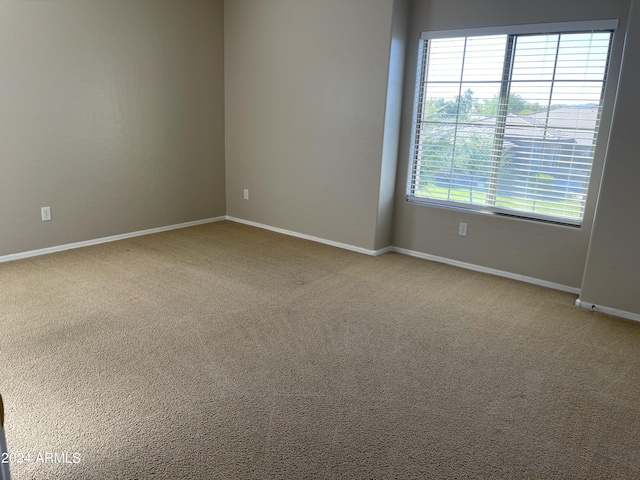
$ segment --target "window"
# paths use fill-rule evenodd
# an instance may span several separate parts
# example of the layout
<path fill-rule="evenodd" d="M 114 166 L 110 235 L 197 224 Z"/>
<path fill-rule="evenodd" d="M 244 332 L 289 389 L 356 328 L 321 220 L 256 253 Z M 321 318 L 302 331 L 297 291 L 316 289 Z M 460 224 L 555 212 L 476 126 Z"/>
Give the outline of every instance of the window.
<path fill-rule="evenodd" d="M 583 218 L 587 192 L 601 116 L 603 94 L 607 75 L 613 29 L 617 26 L 617 21 L 575 23 L 556 26 L 520 26 L 515 33 L 507 28 L 466 32 L 424 32 L 421 37 L 415 102 L 412 159 L 409 175 L 407 200 L 416 202 L 459 207 L 579 226 Z"/>

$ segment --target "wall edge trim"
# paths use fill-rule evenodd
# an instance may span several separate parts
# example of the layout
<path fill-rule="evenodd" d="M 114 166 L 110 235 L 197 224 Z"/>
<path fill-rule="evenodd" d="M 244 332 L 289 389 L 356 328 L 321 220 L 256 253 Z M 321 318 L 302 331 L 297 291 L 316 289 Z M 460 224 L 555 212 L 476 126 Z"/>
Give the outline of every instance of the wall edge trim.
<path fill-rule="evenodd" d="M 494 275 L 536 285 L 579 295 L 581 289 L 535 278 L 437 256 L 416 251 L 393 246 L 389 246 L 378 250 L 373 250 L 344 243 L 326 239 L 231 216 L 227 215 L 137 231 L 100 238 L 0 256 L 0 263 L 23 259 L 79 248 L 162 232 L 226 220 L 299 238 L 375 257 L 390 252 L 394 252 L 422 259 L 450 265 L 465 269 Z M 577 299 L 576 305 L 585 308 L 633 320 L 640 321 L 640 315 L 602 306 L 595 306 Z"/>
<path fill-rule="evenodd" d="M 330 240 L 294 231 L 268 225 L 231 216 L 227 216 L 225 219 L 238 223 L 275 232 L 327 245 L 336 247 L 371 256 L 377 256 L 388 251 L 390 247 L 379 250 L 372 250 L 340 242 Z"/>
<path fill-rule="evenodd" d="M 317 242 L 372 256 L 378 256 L 386 253 L 393 252 L 427 260 L 443 263 L 461 268 L 499 276 L 565 292 L 580 295 L 580 289 L 576 287 L 572 287 L 544 280 L 486 267 L 459 261 L 393 246 L 386 247 L 378 250 L 370 250 L 355 246 L 329 240 L 260 223 L 246 220 L 231 216 L 227 216 L 227 220 L 272 231 L 283 234 Z"/>
<path fill-rule="evenodd" d="M 391 251 L 427 260 L 443 263 L 457 267 L 498 276 L 520 281 L 573 294 L 580 294 L 580 289 L 576 287 L 572 287 L 548 281 L 509 272 L 451 259 L 397 247 L 391 247 Z"/>
<path fill-rule="evenodd" d="M 630 320 L 640 322 L 640 314 L 638 314 L 618 309 L 586 302 L 578 298 L 575 302 L 576 306 L 592 311 L 603 313 Z"/>
<path fill-rule="evenodd" d="M 106 243 L 141 236 L 205 224 L 225 220 L 226 216 L 220 216 L 200 220 L 187 222 L 137 231 L 105 237 L 44 248 L 0 256 L 0 263 L 24 259 L 63 251 Z"/>

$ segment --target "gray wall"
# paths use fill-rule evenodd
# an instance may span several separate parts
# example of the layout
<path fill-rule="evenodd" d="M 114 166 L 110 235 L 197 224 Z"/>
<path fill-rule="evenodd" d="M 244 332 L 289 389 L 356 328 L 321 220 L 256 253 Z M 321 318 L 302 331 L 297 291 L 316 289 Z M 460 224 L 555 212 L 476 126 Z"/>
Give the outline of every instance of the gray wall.
<path fill-rule="evenodd" d="M 125 0 L 91 1 L 77 0 L 31 1 L 3 0 L 0 9 L 0 255 L 4 255 L 122 233 L 225 215 L 224 167 L 223 0 Z M 40 206 L 52 206 L 52 222 L 41 222 Z"/>
<path fill-rule="evenodd" d="M 393 9 L 392 0 L 334 0 L 312 1 L 288 0 L 234 0 L 225 3 L 225 76 L 227 200 L 227 215 L 369 249 L 374 249 L 379 202 Z M 250 191 L 250 200 L 242 200 L 245 187 Z"/>
<path fill-rule="evenodd" d="M 622 69 L 610 144 L 586 267 L 580 298 L 586 302 L 640 314 L 640 216 L 637 211 L 640 206 L 640 189 L 637 184 L 640 179 L 640 150 L 638 146 L 640 130 L 639 114 L 640 110 L 640 31 L 640 4 L 635 0 L 628 29 L 625 56 L 631 60 L 625 61 Z"/>
<path fill-rule="evenodd" d="M 617 18 L 621 19 L 621 27 L 615 39 L 612 67 L 613 72 L 618 71 L 629 7 L 629 0 L 598 1 L 568 0 L 560 2 L 553 0 L 491 0 L 480 2 L 473 0 L 416 0 L 413 5 L 409 35 L 402 128 L 400 142 L 393 244 L 398 247 L 527 276 L 574 288 L 581 286 L 591 229 L 599 178 L 604 161 L 606 142 L 601 142 L 596 157 L 591 190 L 584 223 L 581 229 L 408 203 L 405 199 L 410 152 L 411 120 L 419 31 L 493 26 L 502 25 Z M 613 106 L 616 79 L 614 74 L 610 81 L 606 99 L 604 131 Z M 458 222 L 468 222 L 468 234 L 465 238 L 458 235 Z M 639 51 L 627 52 L 628 63 L 639 56 Z"/>
<path fill-rule="evenodd" d="M 632 210 L 637 203 L 636 182 L 640 175 L 636 144 L 640 73 L 640 23 L 637 5 L 630 24 L 619 93 L 605 169 L 605 141 L 597 154 L 585 224 L 579 229 L 406 203 L 405 198 L 418 35 L 421 30 L 463 28 L 508 24 L 619 18 L 622 23 L 615 40 L 612 72 L 618 71 L 631 0 L 537 0 L 414 0 L 408 13 L 408 0 L 116 0 L 96 2 L 81 0 L 30 1 L 5 0 L 0 3 L 0 171 L 0 255 L 207 218 L 225 214 L 368 249 L 396 246 L 583 289 L 582 300 L 640 314 L 640 257 L 637 250 L 640 219 Z M 616 80 L 615 73 L 609 84 L 603 125 L 610 124 Z M 40 206 L 52 206 L 53 222 L 40 222 Z M 470 225 L 467 238 L 456 235 L 460 220 Z M 599 186 L 601 190 L 595 224 L 593 220 Z M 243 188 L 250 189 L 250 200 L 242 200 Z"/>

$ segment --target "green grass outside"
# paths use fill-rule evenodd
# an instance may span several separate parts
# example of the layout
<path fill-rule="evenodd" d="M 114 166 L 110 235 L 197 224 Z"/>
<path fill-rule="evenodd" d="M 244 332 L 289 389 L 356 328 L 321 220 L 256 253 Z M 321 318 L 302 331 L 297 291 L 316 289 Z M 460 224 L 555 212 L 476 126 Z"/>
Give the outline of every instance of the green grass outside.
<path fill-rule="evenodd" d="M 515 212 L 535 213 L 545 215 L 575 219 L 580 219 L 582 214 L 581 201 L 569 198 L 555 201 L 536 201 L 532 199 L 524 197 L 509 197 L 497 195 L 495 207 L 498 207 L 512 210 Z M 444 187 L 439 187 L 434 184 L 429 184 L 425 187 L 421 187 L 417 192 L 417 196 L 423 196 L 429 198 L 469 204 L 471 199 L 473 205 L 486 205 L 486 192 L 479 190 L 471 190 L 467 188 L 452 189 L 450 190 Z"/>

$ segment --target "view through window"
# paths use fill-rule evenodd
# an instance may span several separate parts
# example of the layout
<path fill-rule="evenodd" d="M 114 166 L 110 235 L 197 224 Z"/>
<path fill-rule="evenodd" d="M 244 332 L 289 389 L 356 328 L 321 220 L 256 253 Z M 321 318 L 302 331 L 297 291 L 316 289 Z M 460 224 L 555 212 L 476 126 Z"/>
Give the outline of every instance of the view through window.
<path fill-rule="evenodd" d="M 577 225 L 582 222 L 602 107 L 602 99 L 607 74 L 612 30 L 560 33 L 487 35 L 444 38 L 425 38 L 421 40 L 416 100 L 413 154 L 408 189 L 408 200 L 462 207 Z"/>

